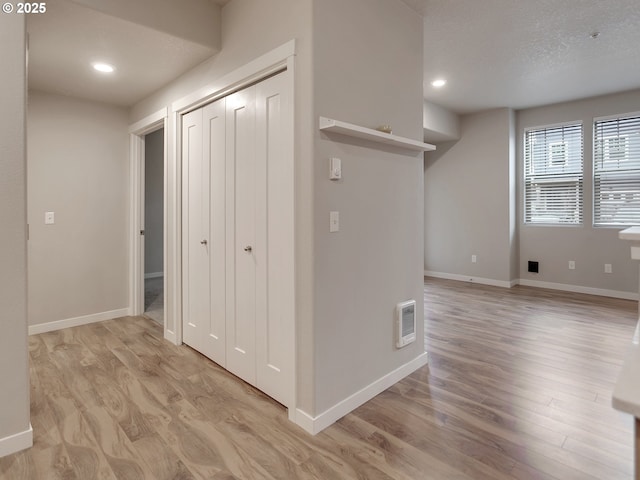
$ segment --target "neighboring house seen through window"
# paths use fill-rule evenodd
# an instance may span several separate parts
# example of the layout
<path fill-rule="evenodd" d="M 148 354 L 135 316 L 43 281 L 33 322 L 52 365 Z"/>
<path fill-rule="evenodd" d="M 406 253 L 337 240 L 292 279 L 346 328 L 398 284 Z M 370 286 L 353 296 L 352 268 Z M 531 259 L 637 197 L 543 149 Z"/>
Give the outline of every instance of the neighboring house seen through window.
<path fill-rule="evenodd" d="M 611 226 L 640 225 L 640 113 L 617 118 L 597 119 L 594 123 L 594 226 Z"/>
<path fill-rule="evenodd" d="M 524 220 L 527 224 L 574 225 L 583 223 L 583 131 L 581 122 L 563 125 L 534 128 L 525 130 L 524 147 Z"/>

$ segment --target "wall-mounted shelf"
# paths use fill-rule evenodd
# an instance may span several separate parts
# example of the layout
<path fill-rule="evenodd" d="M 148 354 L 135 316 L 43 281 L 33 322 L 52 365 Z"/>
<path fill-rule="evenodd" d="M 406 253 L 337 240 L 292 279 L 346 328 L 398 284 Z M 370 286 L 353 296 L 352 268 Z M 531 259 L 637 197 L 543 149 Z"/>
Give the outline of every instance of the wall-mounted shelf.
<path fill-rule="evenodd" d="M 319 129 L 328 133 L 337 133 L 353 137 L 365 139 L 370 141 L 394 146 L 399 148 L 417 151 L 432 151 L 437 148 L 433 145 L 408 138 L 382 132 L 376 130 L 324 117 L 319 117 Z"/>

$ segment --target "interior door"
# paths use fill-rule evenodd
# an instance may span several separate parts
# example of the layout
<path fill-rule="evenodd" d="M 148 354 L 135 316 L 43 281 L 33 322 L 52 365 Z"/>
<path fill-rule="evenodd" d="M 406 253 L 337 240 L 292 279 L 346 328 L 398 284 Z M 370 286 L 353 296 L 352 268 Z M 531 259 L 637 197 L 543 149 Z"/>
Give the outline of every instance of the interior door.
<path fill-rule="evenodd" d="M 294 187 L 291 137 L 292 123 L 285 75 L 277 75 L 183 116 L 183 193 L 184 341 L 233 373 L 287 406 L 294 404 L 295 341 L 294 332 Z"/>
<path fill-rule="evenodd" d="M 293 387 L 295 341 L 292 320 L 294 316 L 294 302 L 290 294 L 293 290 L 294 267 L 293 262 L 293 166 L 287 162 L 287 132 L 288 124 L 284 113 L 288 111 L 288 99 L 286 95 L 286 76 L 280 74 L 256 84 L 256 190 L 257 194 L 256 219 L 257 244 L 262 255 L 256 256 L 256 361 L 258 388 L 285 405 L 292 405 L 294 396 Z"/>
<path fill-rule="evenodd" d="M 185 273 L 183 280 L 183 338 L 186 343 L 204 354 L 207 324 L 210 316 L 209 248 L 209 172 L 208 161 L 204 161 L 203 150 L 203 114 L 201 109 L 183 115 L 182 122 L 183 139 L 182 146 L 183 170 L 183 240 L 183 261 Z"/>
<path fill-rule="evenodd" d="M 205 338 L 202 352 L 221 366 L 226 367 L 226 346 L 225 342 L 226 320 L 226 209 L 225 186 L 226 182 L 225 139 L 226 126 L 225 115 L 225 99 L 221 99 L 208 105 L 203 108 L 203 139 L 204 151 L 203 159 L 209 169 L 208 180 L 208 237 L 210 304 L 209 317 L 205 320 L 206 328 L 204 332 Z M 205 263 L 201 268 L 207 268 Z"/>
<path fill-rule="evenodd" d="M 256 189 L 258 182 L 256 176 L 255 137 L 255 87 L 250 87 L 226 97 L 226 127 L 227 203 L 226 228 L 228 249 L 227 254 L 227 264 L 228 286 L 227 293 L 226 368 L 251 384 L 256 385 L 256 359 L 255 355 L 256 329 L 256 262 L 263 261 L 265 254 L 263 246 L 256 243 Z"/>

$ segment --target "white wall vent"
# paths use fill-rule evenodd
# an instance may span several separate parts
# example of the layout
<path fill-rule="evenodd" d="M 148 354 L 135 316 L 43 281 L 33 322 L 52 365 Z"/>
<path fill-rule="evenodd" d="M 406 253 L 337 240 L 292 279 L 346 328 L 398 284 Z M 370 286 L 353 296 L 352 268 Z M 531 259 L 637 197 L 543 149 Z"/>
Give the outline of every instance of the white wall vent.
<path fill-rule="evenodd" d="M 415 341 L 416 337 L 416 327 L 415 308 L 416 304 L 415 300 L 410 300 L 398 304 L 396 311 L 396 322 L 397 340 L 396 344 L 397 348 L 403 347 Z"/>

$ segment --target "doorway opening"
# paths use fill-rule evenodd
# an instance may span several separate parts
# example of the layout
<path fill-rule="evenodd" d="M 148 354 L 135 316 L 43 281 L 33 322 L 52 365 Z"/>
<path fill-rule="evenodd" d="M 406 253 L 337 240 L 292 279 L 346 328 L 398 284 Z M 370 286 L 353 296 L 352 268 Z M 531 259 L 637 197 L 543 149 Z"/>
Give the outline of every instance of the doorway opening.
<path fill-rule="evenodd" d="M 159 323 L 164 325 L 164 221 L 164 128 L 161 128 L 144 136 L 144 207 L 143 219 L 144 281 L 144 308 L 143 315 Z"/>
<path fill-rule="evenodd" d="M 167 202 L 167 109 L 163 108 L 130 126 L 130 253 L 129 264 L 130 268 L 129 311 L 132 316 L 146 315 L 164 326 L 166 331 L 167 316 L 166 307 L 168 294 L 167 287 Z M 149 288 L 149 294 L 144 293 Z"/>

